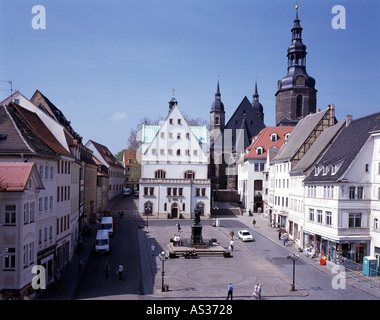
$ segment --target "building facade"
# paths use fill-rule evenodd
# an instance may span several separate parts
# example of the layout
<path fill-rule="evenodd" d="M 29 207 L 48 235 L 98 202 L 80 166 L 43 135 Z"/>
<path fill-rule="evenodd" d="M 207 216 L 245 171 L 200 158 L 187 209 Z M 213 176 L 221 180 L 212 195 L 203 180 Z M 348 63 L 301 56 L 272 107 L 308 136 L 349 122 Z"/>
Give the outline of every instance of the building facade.
<path fill-rule="evenodd" d="M 193 218 L 195 207 L 200 207 L 202 216 L 210 216 L 210 181 L 207 177 L 208 160 L 207 155 L 207 130 L 205 126 L 189 126 L 180 111 L 174 96 L 169 103 L 169 112 L 165 120 L 158 126 L 152 126 L 144 125 L 142 129 L 142 144 L 140 148 L 141 156 L 141 170 L 139 204 L 139 212 L 143 215 L 153 215 L 160 218 Z"/>

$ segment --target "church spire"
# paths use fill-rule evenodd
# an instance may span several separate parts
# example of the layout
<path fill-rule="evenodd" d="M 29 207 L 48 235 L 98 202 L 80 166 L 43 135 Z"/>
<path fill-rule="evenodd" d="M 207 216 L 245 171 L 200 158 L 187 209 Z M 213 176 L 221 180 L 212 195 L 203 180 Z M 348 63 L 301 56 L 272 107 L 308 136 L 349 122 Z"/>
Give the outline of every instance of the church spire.
<path fill-rule="evenodd" d="M 294 125 L 302 118 L 311 113 L 315 113 L 316 107 L 316 98 L 315 79 L 307 74 L 306 69 L 306 47 L 302 41 L 302 33 L 303 29 L 300 24 L 298 5 L 296 5 L 296 14 L 293 26 L 291 30 L 292 35 L 292 39 L 287 51 L 288 64 L 286 76 L 278 81 L 278 90 L 276 94 L 276 125 Z"/>
<path fill-rule="evenodd" d="M 174 105 L 178 105 L 178 103 L 174 96 L 175 89 L 173 89 L 172 93 L 172 97 L 170 101 L 169 102 L 169 112 L 171 111 Z"/>
<path fill-rule="evenodd" d="M 259 96 L 257 86 L 257 80 L 256 78 L 255 84 L 255 88 L 253 96 L 252 106 L 256 112 L 263 122 L 264 122 L 264 118 L 263 107 L 261 103 L 259 101 Z"/>

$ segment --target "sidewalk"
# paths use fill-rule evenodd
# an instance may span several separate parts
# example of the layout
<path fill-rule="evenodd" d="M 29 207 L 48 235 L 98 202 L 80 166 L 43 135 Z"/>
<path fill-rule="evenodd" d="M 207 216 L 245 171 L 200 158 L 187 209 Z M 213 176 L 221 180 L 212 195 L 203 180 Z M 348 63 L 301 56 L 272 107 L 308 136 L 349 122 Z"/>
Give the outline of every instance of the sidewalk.
<path fill-rule="evenodd" d="M 83 246 L 82 250 L 75 249 L 75 251 L 71 259 L 61 271 L 61 282 L 58 288 L 55 287 L 54 283 L 49 284 L 46 289 L 40 291 L 36 296 L 34 300 L 68 300 L 75 299 L 75 296 L 91 259 L 91 253 L 94 245 L 97 229 L 96 223 L 91 223 L 91 231 L 90 235 L 84 234 L 82 236 Z M 117 196 L 108 202 L 105 210 L 110 210 L 113 204 L 121 198 Z M 81 272 L 78 271 L 78 263 L 80 258 L 82 259 L 83 267 Z"/>

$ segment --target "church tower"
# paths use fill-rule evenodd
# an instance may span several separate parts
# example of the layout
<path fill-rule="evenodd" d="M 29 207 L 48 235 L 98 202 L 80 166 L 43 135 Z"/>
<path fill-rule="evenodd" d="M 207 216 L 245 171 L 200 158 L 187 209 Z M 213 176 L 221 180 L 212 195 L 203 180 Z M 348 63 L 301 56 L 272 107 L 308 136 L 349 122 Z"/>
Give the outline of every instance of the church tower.
<path fill-rule="evenodd" d="M 308 114 L 316 112 L 316 98 L 315 79 L 309 76 L 306 71 L 306 47 L 302 42 L 302 32 L 303 28 L 300 25 L 300 21 L 298 17 L 298 6 L 296 6 L 296 17 L 294 21 L 294 25 L 291 30 L 292 36 L 292 41 L 287 51 L 288 65 L 287 74 L 283 79 L 278 81 L 278 90 L 275 95 L 276 97 L 276 126 L 295 126 L 300 119 L 304 118 Z"/>
<path fill-rule="evenodd" d="M 219 85 L 219 78 L 217 84 L 217 89 L 215 95 L 215 100 L 212 104 L 211 106 L 210 117 L 210 132 L 212 133 L 214 129 L 215 131 L 220 130 L 220 132 L 223 132 L 225 124 L 225 116 L 224 105 L 222 101 L 221 102 L 221 97 Z M 213 143 L 215 138 L 213 134 L 211 134 L 211 141 L 209 142 Z"/>

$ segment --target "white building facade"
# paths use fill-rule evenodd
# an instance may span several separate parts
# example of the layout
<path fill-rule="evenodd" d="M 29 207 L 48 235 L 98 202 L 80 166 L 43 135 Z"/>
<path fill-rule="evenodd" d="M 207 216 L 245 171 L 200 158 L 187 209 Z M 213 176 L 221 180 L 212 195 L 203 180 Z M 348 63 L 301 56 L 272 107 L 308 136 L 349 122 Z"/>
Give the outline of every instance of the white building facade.
<path fill-rule="evenodd" d="M 210 216 L 210 181 L 207 177 L 208 173 L 207 142 L 207 130 L 205 126 L 188 126 L 173 97 L 170 105 L 169 114 L 160 126 L 150 126 L 144 125 L 142 129 L 142 144 L 138 152 L 141 152 L 141 171 L 139 205 L 139 212 L 143 215 L 153 215 L 159 218 L 193 218 L 193 213 L 196 206 L 200 207 L 202 215 Z"/>

